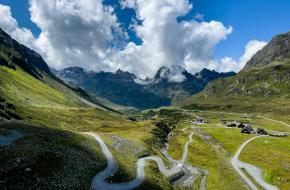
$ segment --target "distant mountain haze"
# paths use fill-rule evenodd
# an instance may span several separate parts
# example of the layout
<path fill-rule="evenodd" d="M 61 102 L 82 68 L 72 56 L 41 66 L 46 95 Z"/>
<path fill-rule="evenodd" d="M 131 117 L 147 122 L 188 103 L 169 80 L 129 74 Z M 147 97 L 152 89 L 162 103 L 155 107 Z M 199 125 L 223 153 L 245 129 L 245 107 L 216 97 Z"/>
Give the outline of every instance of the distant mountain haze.
<path fill-rule="evenodd" d="M 129 107 L 134 107 L 140 109 L 156 108 L 162 106 L 168 106 L 175 103 L 176 101 L 181 100 L 203 90 L 210 81 L 223 77 L 234 76 L 235 72 L 225 73 L 220 73 L 205 69 L 193 75 L 180 66 L 162 67 L 159 69 L 153 78 L 142 79 L 138 78 L 135 74 L 119 70 L 114 73 L 104 72 L 95 73 L 78 67 L 71 67 L 58 71 L 54 69 L 50 69 L 46 63 L 39 54 L 20 44 L 2 30 L 0 30 L 1 53 L 0 56 L 0 65 L 14 69 L 20 68 L 28 74 L 52 87 L 70 94 L 77 100 L 77 95 L 87 100 L 92 101 L 99 106 L 105 109 L 110 109 L 102 102 L 110 102 L 114 104 Z"/>
<path fill-rule="evenodd" d="M 80 87 L 89 93 L 93 95 L 105 98 L 117 104 L 133 107 L 141 109 L 153 108 L 170 105 L 179 99 L 187 97 L 200 91 L 211 81 L 221 77 L 226 77 L 235 75 L 235 72 L 224 73 L 220 73 L 206 69 L 204 69 L 200 72 L 193 75 L 180 66 L 174 66 L 170 67 L 161 67 L 153 78 L 148 78 L 144 80 L 138 78 L 135 74 L 118 70 L 114 73 L 106 72 L 99 72 L 85 71 L 84 69 L 77 67 L 71 67 L 58 71 L 54 69 L 51 69 L 54 74 L 71 85 Z"/>

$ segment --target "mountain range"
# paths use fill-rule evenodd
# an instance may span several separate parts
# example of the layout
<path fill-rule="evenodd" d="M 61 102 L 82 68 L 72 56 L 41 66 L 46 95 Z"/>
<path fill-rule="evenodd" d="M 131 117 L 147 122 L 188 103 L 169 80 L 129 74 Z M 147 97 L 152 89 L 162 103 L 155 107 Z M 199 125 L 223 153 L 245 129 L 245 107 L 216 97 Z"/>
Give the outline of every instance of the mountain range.
<path fill-rule="evenodd" d="M 49 68 L 40 55 L 19 43 L 0 29 L 0 189 L 85 189 L 100 188 L 94 183 L 99 179 L 110 188 L 122 188 L 136 179 L 142 169 L 144 180 L 136 189 L 155 189 L 153 190 L 198 188 L 205 189 L 232 189 L 243 190 L 249 188 L 235 170 L 243 172 L 255 184 L 262 180 L 283 190 L 289 189 L 289 137 L 285 134 L 289 134 L 290 90 L 290 32 L 276 36 L 261 50 L 256 54 L 239 73 L 221 73 L 204 69 L 200 73 L 192 74 L 177 66 L 160 68 L 154 77 L 143 80 L 131 73 L 119 70 L 114 73 L 104 72 L 91 72 L 78 67 L 68 68 L 59 71 Z M 237 128 L 223 126 L 222 120 L 245 122 L 256 129 L 263 128 L 270 135 L 244 134 Z M 174 104 L 174 106 L 151 109 L 142 112 L 126 110 L 120 113 L 108 106 L 118 104 L 144 109 Z M 256 180 L 251 170 L 243 166 L 252 166 L 264 174 Z M 174 170 L 176 166 L 183 169 L 169 176 L 165 175 L 157 170 Z M 108 166 L 119 171 L 103 178 Z M 194 120 L 208 122 L 206 126 L 195 124 Z M 160 159 L 161 164 L 146 160 L 153 158 Z M 239 170 L 232 163 L 244 163 Z M 179 162 L 184 163 L 183 167 L 179 167 Z M 143 166 L 140 170 L 138 162 Z M 169 169 L 165 165 L 174 166 Z M 163 165 L 163 169 L 158 165 Z"/>
<path fill-rule="evenodd" d="M 71 67 L 60 70 L 51 69 L 54 74 L 63 80 L 68 84 L 72 86 L 80 87 L 93 96 L 104 98 L 116 104 L 142 109 L 155 108 L 162 106 L 167 106 L 179 100 L 201 91 L 209 82 L 218 78 L 232 76 L 236 74 L 234 72 L 222 73 L 205 69 L 193 75 L 177 65 L 172 67 L 161 67 L 153 78 L 147 78 L 143 80 L 137 77 L 135 74 L 119 70 L 114 73 L 106 72 L 97 72 L 87 71 L 78 67 Z"/>
<path fill-rule="evenodd" d="M 67 84 L 53 74 L 46 63 L 39 54 L 19 43 L 1 29 L 0 30 L 0 109 L 0 118 L 10 119 L 19 118 L 16 113 L 16 109 L 17 105 L 23 107 L 30 107 L 44 105 L 52 107 L 55 106 L 62 106 L 64 105 L 69 106 L 73 105 L 82 107 L 91 106 L 106 110 L 113 110 L 101 104 L 101 101 L 94 97 L 89 96 L 87 93 L 80 88 L 67 85 Z"/>
<path fill-rule="evenodd" d="M 246 110 L 250 112 L 254 111 L 267 112 L 272 112 L 274 111 L 284 113 L 290 110 L 290 31 L 288 33 L 277 35 L 261 50 L 256 53 L 247 63 L 243 69 L 236 76 L 216 80 L 208 84 L 206 88 L 201 92 L 189 98 L 184 102 L 179 102 L 189 108 L 218 109 Z"/>
<path fill-rule="evenodd" d="M 178 66 L 166 67 L 161 67 L 153 78 L 149 78 L 142 80 L 132 73 L 119 70 L 114 73 L 104 72 L 98 72 L 87 71 L 81 68 L 75 67 L 67 68 L 59 71 L 49 68 L 40 55 L 14 40 L 2 30 L 0 30 L 0 55 L 1 75 L 0 80 L 1 102 L 6 99 L 12 99 L 22 105 L 36 105 L 43 102 L 43 94 L 47 100 L 47 104 L 55 105 L 64 101 L 68 104 L 88 105 L 87 101 L 92 102 L 101 109 L 112 110 L 109 105 L 117 104 L 142 109 L 153 108 L 175 104 L 193 108 L 217 108 L 222 109 L 227 108 L 251 110 L 266 110 L 270 111 L 274 109 L 287 110 L 290 104 L 290 47 L 290 32 L 276 36 L 261 50 L 255 54 L 238 74 L 232 72 L 226 73 L 220 73 L 206 69 L 194 74 L 189 73 L 184 69 Z M 9 109 L 11 106 L 1 103 L 1 111 L 1 115 L 7 117 L 13 116 L 13 109 Z M 38 85 L 42 86 L 41 90 L 35 87 Z M 47 92 L 42 92 L 42 90 L 48 90 Z M 59 97 L 62 97 L 61 102 Z"/>

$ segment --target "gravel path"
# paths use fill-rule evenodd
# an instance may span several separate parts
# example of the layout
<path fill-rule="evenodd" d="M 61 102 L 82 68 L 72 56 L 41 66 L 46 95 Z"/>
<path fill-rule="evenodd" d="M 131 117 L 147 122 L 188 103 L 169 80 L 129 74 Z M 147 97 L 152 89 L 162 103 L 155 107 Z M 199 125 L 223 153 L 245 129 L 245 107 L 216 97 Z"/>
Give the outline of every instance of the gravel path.
<path fill-rule="evenodd" d="M 242 144 L 237 151 L 231 161 L 231 163 L 234 168 L 237 172 L 253 190 L 259 190 L 257 187 L 248 177 L 241 169 L 242 168 L 244 168 L 255 181 L 261 186 L 267 190 L 278 190 L 278 188 L 277 187 L 270 184 L 265 181 L 264 182 L 262 171 L 261 169 L 253 165 L 240 161 L 238 158 L 240 154 L 246 145 L 252 141 L 257 138 L 263 137 L 265 136 L 256 136 L 249 139 Z"/>
<path fill-rule="evenodd" d="M 105 182 L 106 178 L 107 178 L 115 174 L 118 170 L 118 166 L 116 161 L 106 145 L 100 137 L 96 134 L 87 132 L 86 134 L 91 136 L 95 138 L 95 139 L 99 144 L 108 163 L 106 169 L 99 173 L 93 178 L 92 185 L 92 190 L 128 190 L 136 188 L 142 184 L 145 178 L 145 173 L 144 169 L 147 161 L 152 160 L 156 162 L 160 171 L 164 176 L 168 177 L 181 171 L 187 157 L 188 147 L 192 140 L 193 133 L 191 133 L 189 137 L 189 141 L 185 144 L 182 159 L 176 163 L 173 163 L 173 167 L 168 169 L 161 158 L 156 156 L 150 156 L 138 159 L 137 164 L 136 162 L 137 168 L 137 175 L 135 179 L 129 182 L 123 183 L 117 183 L 113 184 Z"/>
<path fill-rule="evenodd" d="M 284 125 L 288 127 L 290 127 L 290 125 L 282 121 L 277 120 L 269 118 L 262 116 L 258 116 L 258 118 L 260 118 L 271 121 L 277 122 Z"/>
<path fill-rule="evenodd" d="M 202 177 L 200 185 L 200 190 L 207 190 L 206 185 L 206 181 L 208 174 L 209 176 L 209 171 L 205 170 L 205 175 Z"/>

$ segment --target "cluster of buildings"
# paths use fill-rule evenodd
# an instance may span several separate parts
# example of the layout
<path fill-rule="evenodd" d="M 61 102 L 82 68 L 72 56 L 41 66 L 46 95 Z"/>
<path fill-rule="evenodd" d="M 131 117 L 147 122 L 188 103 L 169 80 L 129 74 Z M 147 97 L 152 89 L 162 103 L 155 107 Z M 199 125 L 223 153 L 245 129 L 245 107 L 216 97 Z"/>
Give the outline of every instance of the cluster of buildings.
<path fill-rule="evenodd" d="M 222 120 L 223 124 L 224 124 L 228 127 L 234 127 L 241 128 L 241 133 L 252 134 L 254 134 L 267 135 L 267 132 L 262 128 L 258 128 L 255 132 L 254 128 L 247 123 L 245 123 L 237 121 L 232 121 Z"/>
<path fill-rule="evenodd" d="M 228 127 L 239 128 L 241 129 L 241 133 L 249 134 L 253 134 L 266 135 L 278 137 L 283 137 L 287 136 L 287 134 L 281 133 L 275 133 L 272 131 L 271 130 L 269 134 L 265 129 L 261 128 L 253 128 L 249 123 L 235 120 L 221 120 L 221 121 L 223 125 Z M 205 120 L 207 119 L 201 117 L 197 117 L 194 121 L 191 121 L 191 124 L 209 124 L 209 122 Z M 245 116 L 242 118 L 246 118 L 247 117 Z M 250 117 L 248 116 L 247 116 L 248 119 Z"/>
<path fill-rule="evenodd" d="M 198 117 L 200 118 L 196 118 L 193 122 L 192 120 L 192 124 L 208 124 L 208 123 L 204 118 Z"/>

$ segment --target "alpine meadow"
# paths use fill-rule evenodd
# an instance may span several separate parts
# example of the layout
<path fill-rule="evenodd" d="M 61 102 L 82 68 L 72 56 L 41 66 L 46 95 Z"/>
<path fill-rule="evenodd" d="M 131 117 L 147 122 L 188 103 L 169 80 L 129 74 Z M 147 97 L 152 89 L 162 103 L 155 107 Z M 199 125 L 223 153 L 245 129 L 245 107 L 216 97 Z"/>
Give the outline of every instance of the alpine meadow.
<path fill-rule="evenodd" d="M 0 0 L 0 190 L 218 190 L 290 190 L 290 24 L 290 2 L 281 0 L 87 0 Z"/>

